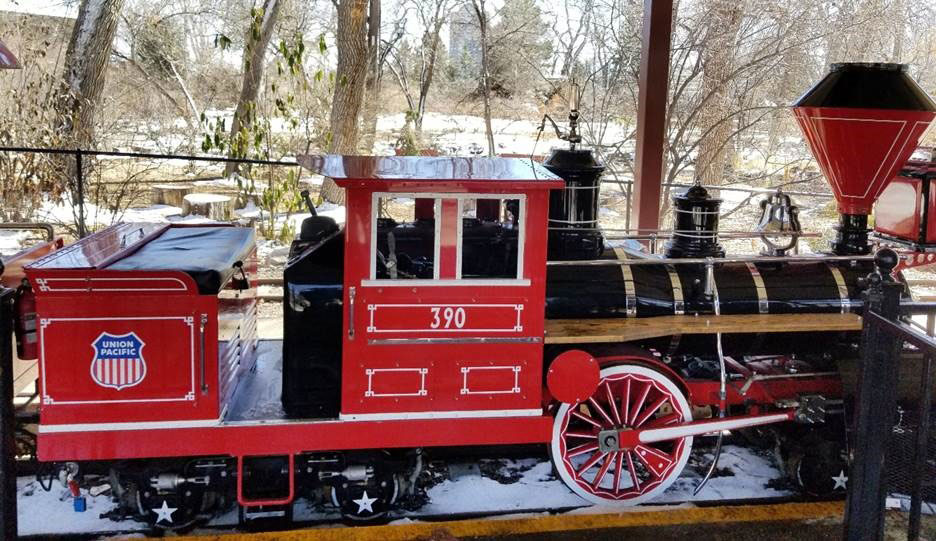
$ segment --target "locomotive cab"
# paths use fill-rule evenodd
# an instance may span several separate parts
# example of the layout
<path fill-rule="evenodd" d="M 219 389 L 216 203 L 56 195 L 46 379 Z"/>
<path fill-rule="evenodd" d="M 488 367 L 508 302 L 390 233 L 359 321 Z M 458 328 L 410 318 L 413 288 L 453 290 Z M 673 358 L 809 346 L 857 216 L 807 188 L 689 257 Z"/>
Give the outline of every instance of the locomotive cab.
<path fill-rule="evenodd" d="M 346 190 L 348 219 L 344 232 L 343 285 L 341 296 L 340 374 L 333 358 L 331 367 L 289 359 L 289 350 L 302 339 L 287 322 L 285 338 L 284 407 L 292 414 L 333 415 L 339 407 L 289 389 L 292 379 L 309 382 L 329 374 L 332 380 L 318 385 L 317 391 L 326 398 L 340 388 L 340 418 L 357 420 L 407 418 L 540 415 L 545 288 L 546 232 L 549 190 L 562 187 L 562 180 L 528 160 L 504 158 L 437 158 L 328 156 L 306 158 L 303 165 L 333 179 Z M 287 275 L 287 290 L 303 277 Z"/>

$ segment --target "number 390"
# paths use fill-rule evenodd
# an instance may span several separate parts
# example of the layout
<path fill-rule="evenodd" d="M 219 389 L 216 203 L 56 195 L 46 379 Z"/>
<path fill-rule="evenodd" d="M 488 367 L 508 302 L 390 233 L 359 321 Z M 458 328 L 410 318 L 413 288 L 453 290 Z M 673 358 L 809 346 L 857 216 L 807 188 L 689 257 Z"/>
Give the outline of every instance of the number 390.
<path fill-rule="evenodd" d="M 432 307 L 431 310 L 433 316 L 433 320 L 431 324 L 431 329 L 437 329 L 441 328 L 448 329 L 453 327 L 459 329 L 463 328 L 466 322 L 466 313 L 464 307 L 459 307 L 455 308 L 451 307 Z"/>

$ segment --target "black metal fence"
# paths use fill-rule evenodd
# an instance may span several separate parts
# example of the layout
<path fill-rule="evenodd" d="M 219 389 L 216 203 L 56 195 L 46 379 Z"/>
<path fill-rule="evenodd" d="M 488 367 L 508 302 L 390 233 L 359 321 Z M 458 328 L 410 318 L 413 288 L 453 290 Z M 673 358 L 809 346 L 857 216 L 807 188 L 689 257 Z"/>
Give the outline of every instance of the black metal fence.
<path fill-rule="evenodd" d="M 891 272 L 897 263 L 897 254 L 884 248 L 877 255 L 878 272 L 870 276 L 863 318 L 862 357 L 859 370 L 852 445 L 854 452 L 849 478 L 845 517 L 845 540 L 881 540 L 884 534 L 885 501 L 896 480 L 901 480 L 901 490 L 910 493 L 908 540 L 920 539 L 924 482 L 927 478 L 932 404 L 933 359 L 936 354 L 936 341 L 933 337 L 936 326 L 936 306 L 931 303 L 900 303 L 904 285 L 891 279 Z M 903 355 L 907 344 L 922 356 L 919 390 L 915 405 L 905 416 L 898 407 L 898 379 Z M 925 314 L 927 323 L 922 329 L 912 321 L 913 316 Z"/>
<path fill-rule="evenodd" d="M 86 222 L 85 203 L 86 184 L 85 179 L 85 158 L 104 157 L 167 160 L 177 160 L 197 162 L 232 163 L 250 165 L 289 166 L 300 166 L 296 161 L 281 161 L 261 159 L 237 158 L 221 156 L 204 156 L 182 155 L 136 152 L 103 151 L 80 149 L 17 147 L 6 147 L 0 146 L 0 152 L 17 153 L 31 153 L 72 156 L 75 164 L 75 175 L 72 193 L 77 205 L 76 228 L 79 239 L 85 236 L 90 232 Z"/>

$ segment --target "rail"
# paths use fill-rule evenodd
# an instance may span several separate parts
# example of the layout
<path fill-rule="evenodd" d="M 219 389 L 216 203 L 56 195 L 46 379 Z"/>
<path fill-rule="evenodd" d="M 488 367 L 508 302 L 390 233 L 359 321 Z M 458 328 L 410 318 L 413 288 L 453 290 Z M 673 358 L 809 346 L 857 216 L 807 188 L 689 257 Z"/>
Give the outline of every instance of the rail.
<path fill-rule="evenodd" d="M 886 488 L 884 474 L 886 452 L 893 429 L 897 400 L 898 371 L 894 365 L 899 362 L 905 344 L 911 344 L 924 354 L 920 377 L 919 420 L 913 455 L 908 540 L 920 539 L 922 502 L 922 485 L 925 474 L 932 397 L 933 359 L 936 354 L 936 303 L 900 302 L 903 285 L 891 278 L 891 271 L 897 264 L 897 253 L 886 249 L 878 252 L 876 272 L 867 277 L 869 285 L 863 318 L 862 357 L 859 373 L 854 423 L 854 440 L 862 443 L 854 447 L 854 459 L 849 472 L 845 519 L 845 539 L 851 541 L 878 540 L 883 538 Z M 927 316 L 925 330 L 918 329 L 905 318 L 922 314 Z"/>
<path fill-rule="evenodd" d="M 0 536 L 4 539 L 17 539 L 16 467 L 15 420 L 13 381 L 13 359 L 12 344 L 13 322 L 13 300 L 15 291 L 12 289 L 0 288 Z"/>

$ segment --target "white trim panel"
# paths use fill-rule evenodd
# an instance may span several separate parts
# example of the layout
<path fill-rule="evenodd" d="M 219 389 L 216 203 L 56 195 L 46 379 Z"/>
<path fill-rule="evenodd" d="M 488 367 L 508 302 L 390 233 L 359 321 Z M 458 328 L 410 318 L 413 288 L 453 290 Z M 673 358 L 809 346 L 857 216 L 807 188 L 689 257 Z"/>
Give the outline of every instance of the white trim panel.
<path fill-rule="evenodd" d="M 345 421 L 403 420 L 433 419 L 446 418 L 492 418 L 515 417 L 531 417 L 543 415 L 542 409 L 534 409 L 492 410 L 477 410 L 430 412 L 373 413 L 361 414 L 340 414 L 339 419 Z"/>
<path fill-rule="evenodd" d="M 42 376 L 43 404 L 64 404 L 75 405 L 98 404 L 127 403 L 157 403 L 166 402 L 195 401 L 196 387 L 195 333 L 194 316 L 154 316 L 152 317 L 102 317 L 80 318 L 41 318 L 39 327 L 40 355 L 40 372 Z M 146 320 L 158 320 L 167 321 L 180 320 L 183 324 L 188 326 L 190 331 L 190 391 L 184 396 L 177 398 L 157 398 L 135 399 L 61 401 L 56 400 L 48 394 L 48 387 L 46 381 L 47 370 L 45 361 L 46 351 L 44 343 L 46 328 L 55 322 L 88 321 L 132 321 Z"/>
<path fill-rule="evenodd" d="M 50 433 L 116 431 L 152 430 L 167 429 L 192 428 L 207 428 L 223 426 L 218 419 L 207 419 L 205 420 L 174 421 L 131 422 L 117 423 L 96 423 L 49 425 L 39 425 L 38 430 L 39 434 Z"/>

